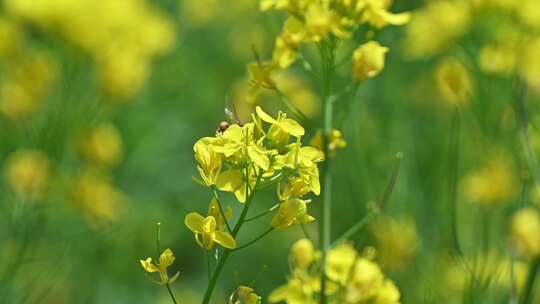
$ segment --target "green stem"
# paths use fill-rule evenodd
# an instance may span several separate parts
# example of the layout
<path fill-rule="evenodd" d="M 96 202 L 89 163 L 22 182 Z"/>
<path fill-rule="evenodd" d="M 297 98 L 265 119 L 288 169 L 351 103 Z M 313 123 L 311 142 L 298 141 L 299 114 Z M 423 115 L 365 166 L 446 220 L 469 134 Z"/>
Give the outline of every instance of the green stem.
<path fill-rule="evenodd" d="M 174 304 L 178 304 L 177 300 L 176 300 L 174 295 L 170 287 L 170 285 L 171 284 L 167 283 L 165 285 L 172 300 Z"/>
<path fill-rule="evenodd" d="M 202 304 L 208 304 L 210 300 L 218 279 L 232 250 L 225 249 L 222 255 L 218 260 L 217 264 L 206 291 L 203 299 Z M 247 198 L 244 207 L 240 216 L 231 233 L 232 237 L 235 238 L 239 231 L 241 227 L 244 223 L 250 206 L 254 196 L 254 192 L 250 192 L 249 182 L 246 178 L 246 193 Z M 259 174 L 253 188 L 256 188 L 263 174 Z M 246 172 L 246 177 L 250 175 Z"/>
<path fill-rule="evenodd" d="M 264 216 L 278 208 L 280 205 L 280 203 L 276 204 L 270 208 L 259 214 L 246 219 L 245 220 L 246 223 L 254 220 Z"/>
<path fill-rule="evenodd" d="M 275 229 L 272 227 L 271 227 L 262 234 L 256 238 L 241 246 L 235 248 L 230 251 L 237 251 L 239 250 L 247 247 L 258 241 L 267 235 Z"/>
<path fill-rule="evenodd" d="M 355 234 L 371 222 L 371 221 L 377 214 L 377 212 L 369 212 L 366 216 L 354 225 L 352 226 L 344 233 L 337 239 L 333 242 L 332 243 L 330 247 L 333 248 L 338 245 L 345 241 Z"/>
<path fill-rule="evenodd" d="M 161 223 L 159 222 L 157 223 L 156 236 L 156 242 L 157 258 L 158 262 L 161 254 L 160 245 L 160 233 Z M 174 304 L 176 304 L 178 303 L 170 287 L 170 284 L 166 282 L 165 286 Z"/>
<path fill-rule="evenodd" d="M 230 234 L 232 231 L 226 217 L 220 200 L 215 186 L 212 186 L 212 191 L 213 195 L 216 200 L 218 204 L 218 207 L 219 209 L 224 222 L 225 222 L 227 229 L 229 232 Z"/>
<path fill-rule="evenodd" d="M 459 255 L 463 255 L 458 236 L 457 221 L 457 183 L 459 168 L 459 152 L 461 116 L 458 108 L 456 108 L 453 113 L 452 117 L 450 134 L 449 157 L 450 166 L 449 183 L 450 203 L 451 247 L 453 251 Z"/>
<path fill-rule="evenodd" d="M 322 141 L 325 158 L 321 168 L 323 180 L 322 187 L 322 195 L 321 218 L 319 222 L 319 245 L 322 252 L 322 262 L 320 278 L 321 280 L 320 303 L 327 304 L 326 287 L 326 272 L 325 268 L 327 252 L 330 247 L 331 227 L 332 182 L 331 166 L 332 166 L 329 148 L 328 144 L 330 139 L 333 127 L 333 106 L 334 100 L 332 97 L 332 82 L 335 64 L 334 51 L 334 40 L 325 41 L 320 45 L 323 73 L 323 89 L 322 93 L 323 99 L 323 141 Z"/>
<path fill-rule="evenodd" d="M 540 257 L 535 257 L 531 262 L 525 286 L 523 292 L 523 294 L 522 299 L 520 303 L 523 304 L 528 304 L 532 303 L 534 293 L 533 293 L 535 281 L 539 270 L 540 270 Z"/>

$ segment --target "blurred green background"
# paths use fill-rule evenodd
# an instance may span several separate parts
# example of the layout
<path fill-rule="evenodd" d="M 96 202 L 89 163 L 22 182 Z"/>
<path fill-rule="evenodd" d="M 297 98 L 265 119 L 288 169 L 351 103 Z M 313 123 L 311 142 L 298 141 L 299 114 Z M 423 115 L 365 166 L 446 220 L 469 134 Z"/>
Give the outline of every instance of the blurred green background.
<path fill-rule="evenodd" d="M 223 112 L 228 100 L 234 102 L 244 120 L 257 103 L 275 114 L 281 105 L 270 95 L 246 102 L 246 64 L 254 60 L 253 48 L 264 58 L 269 58 L 283 15 L 259 12 L 257 0 L 183 0 L 53 1 L 3 0 L 0 11 L 0 166 L 4 175 L 0 187 L 0 303 L 169 303 L 167 291 L 148 282 L 138 260 L 155 254 L 155 223 L 161 222 L 161 246 L 173 249 L 177 259 L 172 269 L 181 273 L 173 287 L 182 303 L 198 303 L 207 285 L 205 256 L 182 221 L 187 211 L 205 212 L 212 193 L 191 180 L 197 173 L 192 146 L 199 137 L 213 135 L 220 121 L 228 119 Z M 406 28 L 390 27 L 371 35 L 390 49 L 383 73 L 363 85 L 337 120 L 348 146 L 336 154 L 332 237 L 337 237 L 366 214 L 366 202 L 380 199 L 396 164 L 396 152 L 404 153 L 397 184 L 382 218 L 353 238 L 357 247 L 376 246 L 385 272 L 399 285 L 403 303 L 508 303 L 512 284 L 507 236 L 508 217 L 519 205 L 538 204 L 518 137 L 513 78 L 489 75 L 475 64 L 476 55 L 502 21 L 488 14 L 477 18 L 452 43 L 436 53 L 411 59 Z M 213 300 L 222 304 L 239 284 L 251 285 L 263 297 L 285 281 L 288 270 L 287 258 L 290 244 L 304 235 L 298 226 L 284 231 L 276 231 L 251 248 L 234 254 L 222 275 Z M 436 66 L 447 57 L 457 58 L 466 65 L 473 83 L 469 98 L 458 114 L 437 89 Z M 311 117 L 320 118 L 319 85 L 297 65 L 277 80 L 291 100 Z M 486 283 L 474 286 L 452 256 L 453 186 L 457 194 L 457 231 L 464 255 Z M 529 110 L 532 139 L 538 137 L 535 90 L 531 87 Z M 500 195 L 483 204 L 474 204 L 475 190 L 481 184 Z M 392 11 L 410 11 L 427 6 L 423 1 L 395 0 Z M 239 235 L 240 244 L 265 231 L 265 223 L 254 223 Z M 274 193 L 266 193 L 256 199 L 253 214 L 273 205 Z M 516 275 L 523 278 L 524 261 L 515 262 Z M 317 218 L 319 206 L 316 197 L 310 211 Z M 307 224 L 308 231 L 316 236 L 316 224 Z M 239 213 L 232 196 L 224 197 Z M 489 168 L 470 177 L 485 165 Z M 456 133 L 456 118 L 461 130 Z"/>

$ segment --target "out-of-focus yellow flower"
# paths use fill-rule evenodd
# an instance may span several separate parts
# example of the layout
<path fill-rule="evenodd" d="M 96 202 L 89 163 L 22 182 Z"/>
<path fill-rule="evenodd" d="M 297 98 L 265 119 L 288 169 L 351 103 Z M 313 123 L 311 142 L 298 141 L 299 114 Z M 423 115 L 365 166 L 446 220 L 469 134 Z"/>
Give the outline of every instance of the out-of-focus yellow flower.
<path fill-rule="evenodd" d="M 255 292 L 252 288 L 244 286 L 239 286 L 234 293 L 230 296 L 229 300 L 229 304 L 258 304 L 262 303 L 262 298 L 255 293 Z"/>
<path fill-rule="evenodd" d="M 261 89 L 266 89 L 275 90 L 276 86 L 272 78 L 272 74 L 276 71 L 277 67 L 273 61 L 267 61 L 265 62 L 257 62 L 248 64 L 247 68 L 249 80 L 249 83 L 251 87 L 250 94 L 252 96 L 257 96 Z"/>
<path fill-rule="evenodd" d="M 502 155 L 490 158 L 484 166 L 468 175 L 461 181 L 461 185 L 464 195 L 472 202 L 485 207 L 493 206 L 495 204 L 507 201 L 514 195 L 516 190 L 517 178 L 512 169 L 508 156 Z"/>
<path fill-rule="evenodd" d="M 374 262 L 365 258 L 359 258 L 355 262 L 351 279 L 347 284 L 346 293 L 346 300 L 350 303 L 356 303 L 368 300 L 377 296 L 384 282 L 384 276 L 379 266 Z"/>
<path fill-rule="evenodd" d="M 173 26 L 164 14 L 153 8 L 144 1 L 136 0 L 97 1 L 89 0 L 66 0 L 50 2 L 46 1 L 20 0 L 6 0 L 3 5 L 6 11 L 16 17 L 34 24 L 46 30 L 59 33 L 70 42 L 86 51 L 97 64 L 101 82 L 106 92 L 116 99 L 132 97 L 142 86 L 149 73 L 148 67 L 153 58 L 163 53 L 171 48 L 175 38 Z"/>
<path fill-rule="evenodd" d="M 308 7 L 305 17 L 305 26 L 309 41 L 319 42 L 331 33 L 339 38 L 346 38 L 350 34 L 343 28 L 338 15 L 328 7 L 316 2 L 312 2 Z"/>
<path fill-rule="evenodd" d="M 295 107 L 308 117 L 314 117 L 320 112 L 320 102 L 319 98 L 302 78 L 292 73 L 282 72 L 276 75 L 275 80 L 277 86 L 280 90 Z"/>
<path fill-rule="evenodd" d="M 277 36 L 272 57 L 273 61 L 282 69 L 286 68 L 296 61 L 298 57 L 298 50 L 306 35 L 304 24 L 296 17 L 290 15 L 285 22 L 281 33 Z"/>
<path fill-rule="evenodd" d="M 53 62 L 50 58 L 43 54 L 35 53 L 37 54 L 26 54 L 10 63 L 6 77 L 0 85 L 0 111 L 12 119 L 24 119 L 41 108 L 42 101 L 52 84 L 56 74 L 56 68 Z"/>
<path fill-rule="evenodd" d="M 171 249 L 167 248 L 160 254 L 159 260 L 157 264 L 152 263 L 152 258 L 150 257 L 144 260 L 140 260 L 141 265 L 146 272 L 151 273 L 158 272 L 160 277 L 160 281 L 153 281 L 156 283 L 161 285 L 170 284 L 174 282 L 179 277 L 179 272 L 169 278 L 167 271 L 167 268 L 173 264 L 175 260 L 174 254 Z"/>
<path fill-rule="evenodd" d="M 207 186 L 211 186 L 216 183 L 220 173 L 222 164 L 221 156 L 213 150 L 209 145 L 215 140 L 209 137 L 205 137 L 196 142 L 193 148 L 195 153 L 195 158 L 198 163 L 198 170 L 202 179 L 203 183 Z"/>
<path fill-rule="evenodd" d="M 79 143 L 78 148 L 80 155 L 85 159 L 98 166 L 107 168 L 112 167 L 119 163 L 123 156 L 123 147 L 120 132 L 111 124 L 107 123 L 103 123 L 98 125 L 85 134 Z"/>
<path fill-rule="evenodd" d="M 38 198 L 43 194 L 47 187 L 49 180 L 49 161 L 43 152 L 35 150 L 20 150 L 13 153 L 6 162 L 5 174 L 8 183 L 15 193 L 23 197 L 33 199 Z"/>
<path fill-rule="evenodd" d="M 412 57 L 426 57 L 431 56 L 441 51 L 447 47 L 457 38 L 463 34 L 468 30 L 471 19 L 471 9 L 468 1 L 451 1 L 446 0 L 442 1 L 431 1 L 423 8 L 413 13 L 411 21 L 407 27 L 407 34 L 404 43 L 404 47 L 407 53 Z"/>
<path fill-rule="evenodd" d="M 385 280 L 381 287 L 380 288 L 375 298 L 374 304 L 399 304 L 401 295 L 398 289 L 392 280 Z"/>
<path fill-rule="evenodd" d="M 452 106 L 460 106 L 468 104 L 473 93 L 473 82 L 469 73 L 465 66 L 459 61 L 455 59 L 448 59 L 439 64 L 435 72 L 435 78 L 437 86 L 442 96 L 447 103 Z"/>
<path fill-rule="evenodd" d="M 124 194 L 112 185 L 108 178 L 96 172 L 91 171 L 88 169 L 76 178 L 71 190 L 71 194 L 74 201 L 77 205 L 89 218 L 91 224 L 99 224 L 102 220 L 115 221 L 118 219 L 119 213 L 125 204 L 126 198 Z"/>
<path fill-rule="evenodd" d="M 388 51 L 388 48 L 381 46 L 378 42 L 374 41 L 370 41 L 361 45 L 354 51 L 353 56 L 353 75 L 355 79 L 361 81 L 374 77 L 380 73 L 384 67 L 385 60 L 385 56 Z"/>
<path fill-rule="evenodd" d="M 328 252 L 326 264 L 326 274 L 330 280 L 337 282 L 343 285 L 347 282 L 353 270 L 352 268 L 358 258 L 358 254 L 355 249 L 349 243 L 344 243 L 337 246 Z"/>
<path fill-rule="evenodd" d="M 333 157 L 338 149 L 342 149 L 347 146 L 347 142 L 343 138 L 341 131 L 334 128 L 331 133 L 330 138 L 328 145 L 328 150 L 330 153 L 330 157 Z M 315 135 L 310 142 L 311 145 L 322 151 L 323 151 L 323 135 L 322 131 L 318 131 Z"/>
<path fill-rule="evenodd" d="M 523 56 L 520 66 L 520 72 L 521 74 L 531 86 L 540 87 L 540 37 L 526 44 Z"/>
<path fill-rule="evenodd" d="M 303 200 L 299 198 L 293 198 L 281 203 L 278 210 L 272 219 L 271 224 L 273 228 L 286 228 L 296 224 L 306 223 L 307 222 L 314 221 L 315 219 L 307 213 L 307 203 L 311 202 L 308 200 Z"/>
<path fill-rule="evenodd" d="M 0 58 L 4 59 L 11 56 L 19 49 L 21 45 L 24 40 L 24 34 L 19 25 L 16 21 L 4 17 L 0 17 Z"/>
<path fill-rule="evenodd" d="M 392 13 L 387 10 L 392 1 L 384 0 L 366 0 L 358 2 L 360 3 L 364 3 L 364 12 L 362 16 L 362 21 L 366 22 L 374 27 L 379 29 L 384 27 L 389 24 L 392 25 L 403 25 L 409 22 L 410 18 L 411 18 L 410 13 L 402 13 L 396 14 Z"/>
<path fill-rule="evenodd" d="M 510 224 L 510 239 L 512 246 L 516 253 L 526 257 L 535 257 L 540 255 L 540 214 L 537 209 L 530 207 L 518 210 L 512 217 Z"/>
<path fill-rule="evenodd" d="M 488 45 L 483 47 L 479 55 L 478 61 L 481 69 L 484 73 L 506 76 L 510 75 L 515 69 L 517 60 L 515 50 L 510 46 L 502 46 Z"/>
<path fill-rule="evenodd" d="M 299 240 L 294 243 L 291 249 L 290 255 L 290 259 L 293 265 L 301 269 L 306 269 L 314 262 L 318 255 L 314 247 L 312 242 L 308 239 L 303 238 Z"/>
<path fill-rule="evenodd" d="M 374 222 L 371 227 L 371 230 L 375 238 L 382 266 L 394 269 L 399 268 L 407 264 L 416 253 L 419 244 L 417 231 L 414 220 L 408 217 L 392 218 L 385 218 L 383 217 Z"/>
<path fill-rule="evenodd" d="M 216 242 L 217 243 L 225 248 L 232 249 L 236 248 L 236 241 L 228 232 L 219 230 L 217 226 L 216 219 L 212 216 L 203 217 L 203 216 L 195 212 L 191 212 L 185 216 L 185 224 L 191 231 L 195 233 L 195 238 L 198 244 L 203 248 L 207 250 L 211 250 Z"/>
<path fill-rule="evenodd" d="M 273 290 L 267 299 L 271 303 L 275 303 L 283 301 L 289 304 L 315 304 L 319 302 L 315 300 L 314 296 L 320 289 L 320 283 L 318 277 L 297 274 L 296 276 L 288 280 L 287 284 L 281 286 Z"/>

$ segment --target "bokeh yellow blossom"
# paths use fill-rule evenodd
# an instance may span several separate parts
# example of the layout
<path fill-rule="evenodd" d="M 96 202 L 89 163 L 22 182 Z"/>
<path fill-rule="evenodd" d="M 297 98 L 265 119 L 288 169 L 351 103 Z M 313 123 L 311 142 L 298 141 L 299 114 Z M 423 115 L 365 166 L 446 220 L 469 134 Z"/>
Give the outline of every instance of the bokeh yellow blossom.
<path fill-rule="evenodd" d="M 41 197 L 46 190 L 49 183 L 50 175 L 50 163 L 47 157 L 43 152 L 36 150 L 18 150 L 9 157 L 6 162 L 5 175 L 8 183 L 13 191 L 17 194 L 25 198 L 34 199 Z"/>
<path fill-rule="evenodd" d="M 102 123 L 94 127 L 84 134 L 80 140 L 78 147 L 79 154 L 86 160 L 95 165 L 106 168 L 113 167 L 119 163 L 123 157 L 123 146 L 121 136 L 118 130 L 111 123 Z"/>
<path fill-rule="evenodd" d="M 540 214 L 537 209 L 530 207 L 523 208 L 515 212 L 512 216 L 510 223 L 509 236 L 512 248 L 519 255 L 526 257 L 535 257 L 540 255 Z"/>

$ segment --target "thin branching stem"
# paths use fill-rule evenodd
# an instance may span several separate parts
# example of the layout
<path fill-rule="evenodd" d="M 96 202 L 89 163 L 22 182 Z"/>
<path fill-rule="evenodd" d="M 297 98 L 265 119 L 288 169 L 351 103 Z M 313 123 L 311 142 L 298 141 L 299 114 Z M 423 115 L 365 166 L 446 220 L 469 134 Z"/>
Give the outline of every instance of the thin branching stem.
<path fill-rule="evenodd" d="M 228 232 L 231 233 L 232 231 L 227 219 L 217 192 L 217 190 L 215 186 L 212 186 L 212 191 L 213 195 L 217 202 L 218 206 L 219 209 L 224 222 L 225 222 Z"/>
<path fill-rule="evenodd" d="M 259 236 L 245 244 L 235 248 L 230 251 L 237 251 L 245 248 L 255 243 L 263 238 L 275 229 L 272 227 L 271 227 Z"/>

